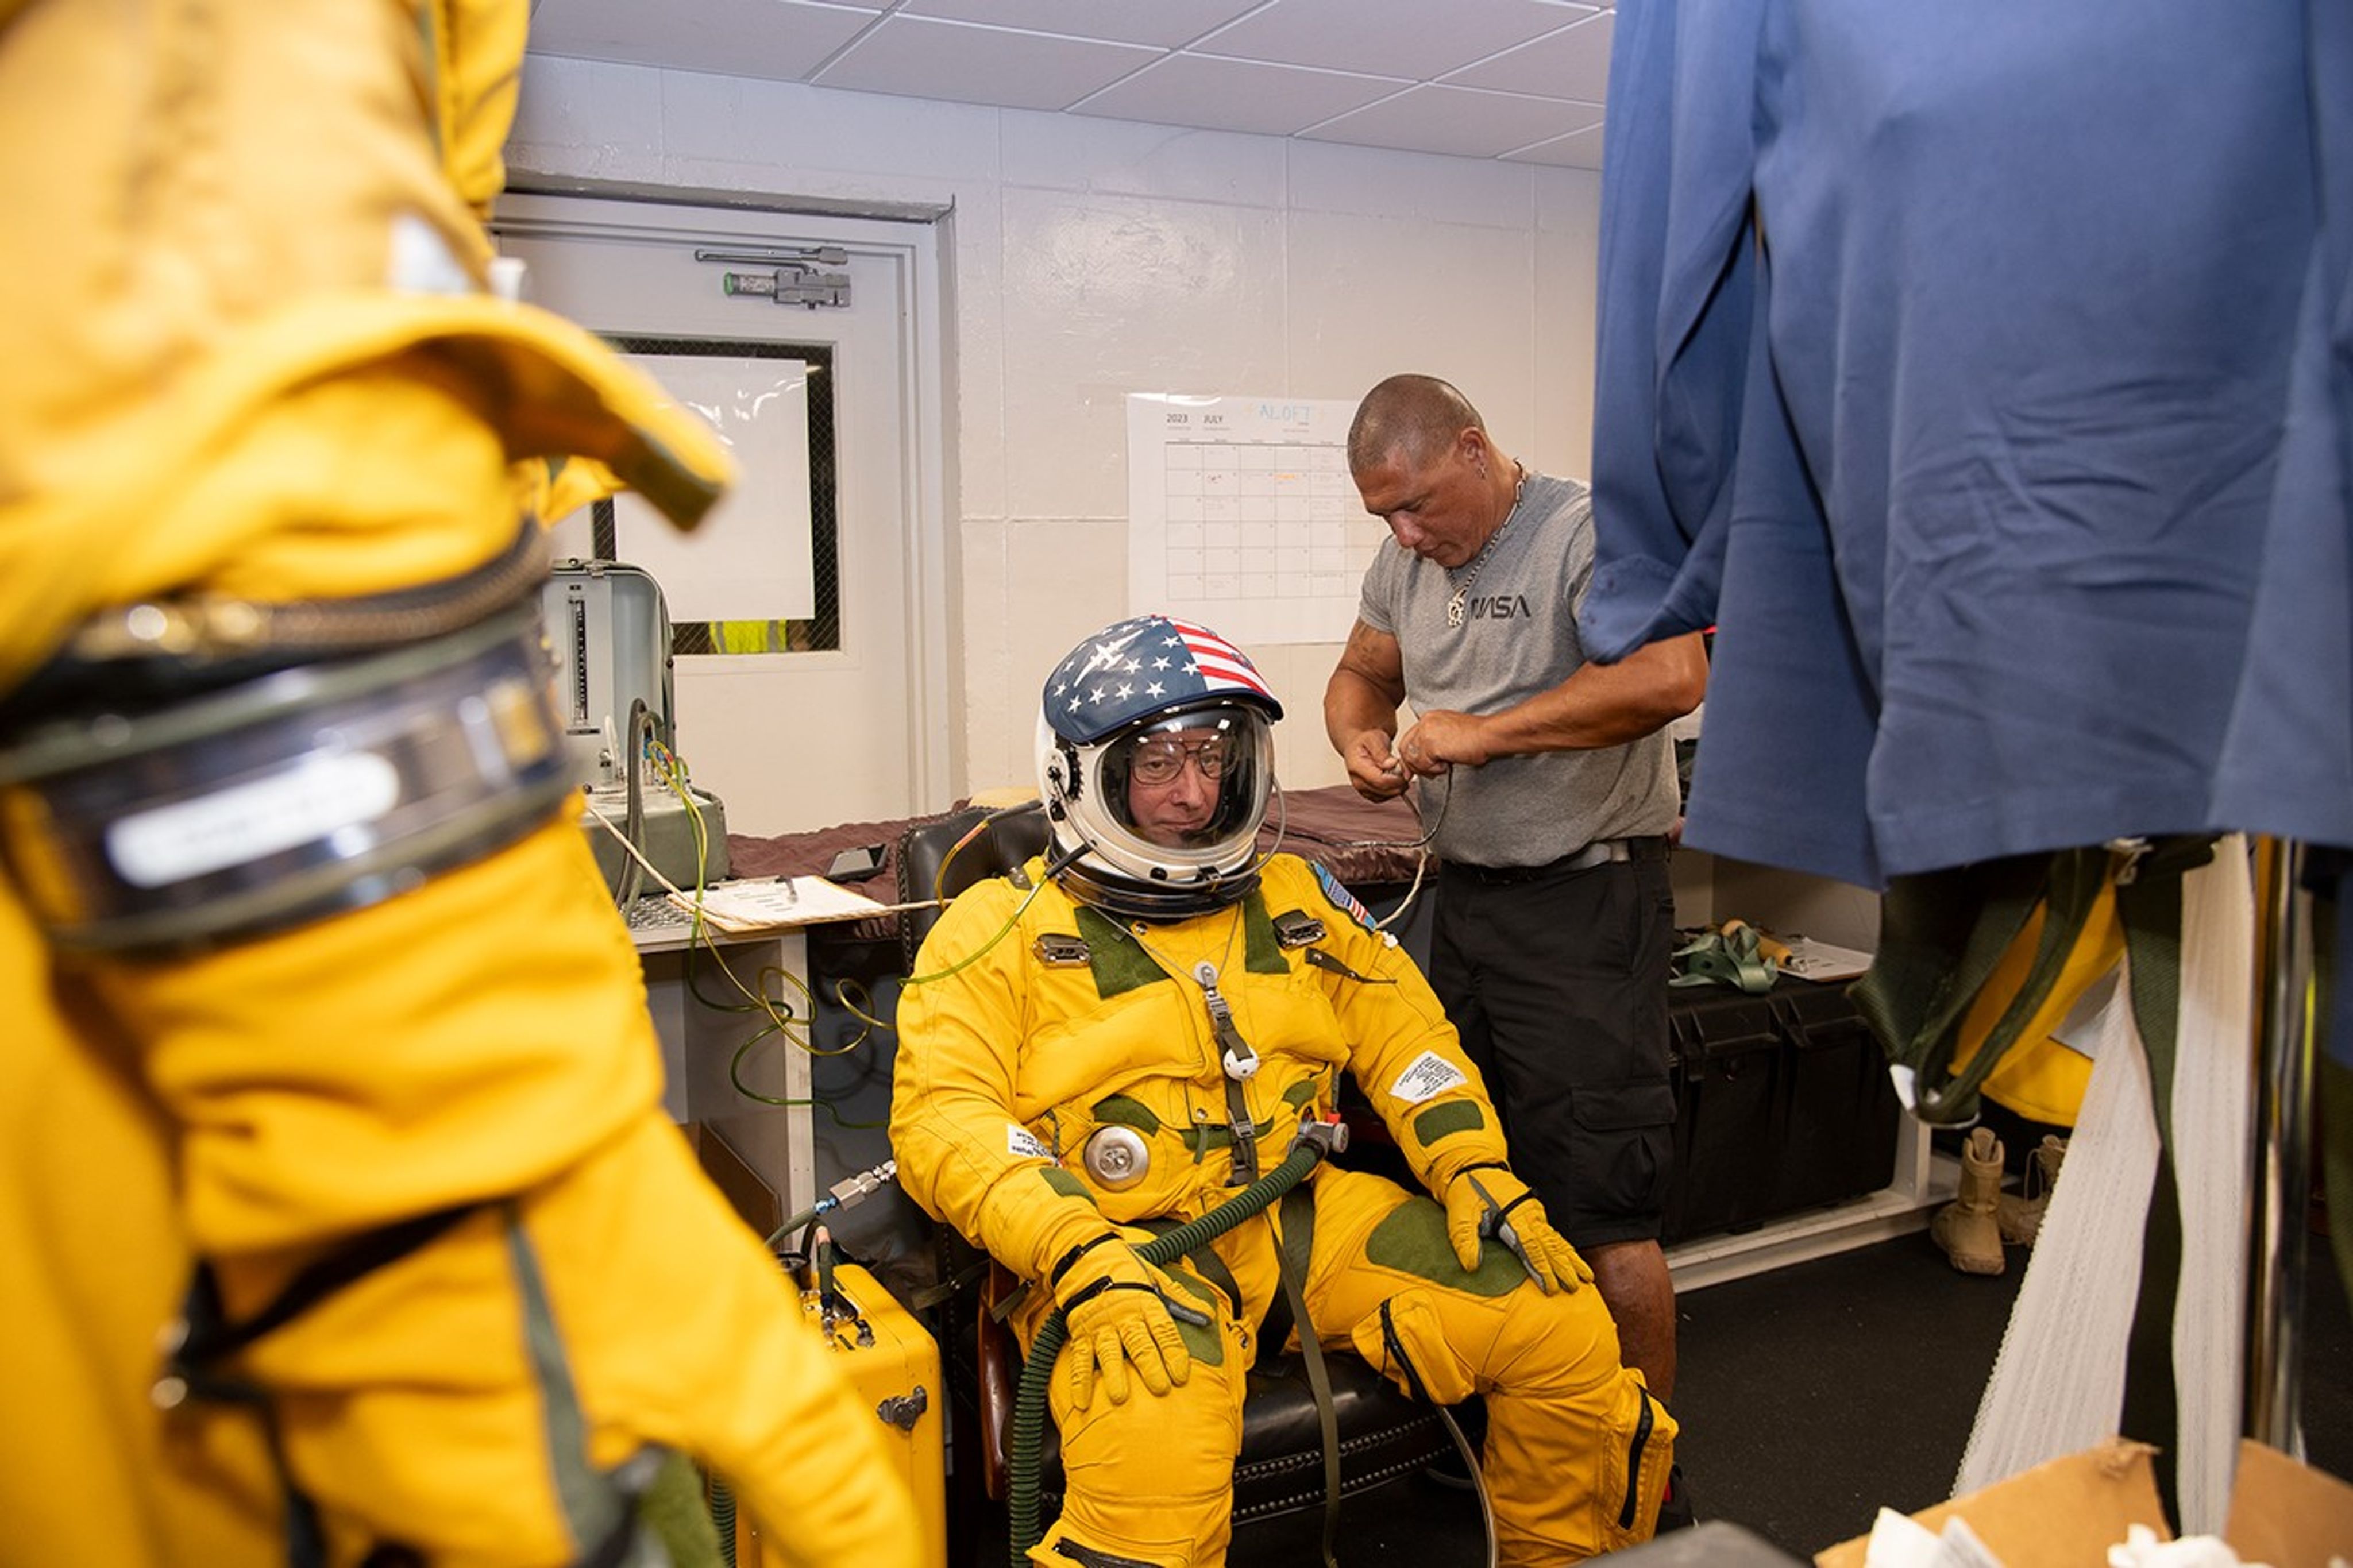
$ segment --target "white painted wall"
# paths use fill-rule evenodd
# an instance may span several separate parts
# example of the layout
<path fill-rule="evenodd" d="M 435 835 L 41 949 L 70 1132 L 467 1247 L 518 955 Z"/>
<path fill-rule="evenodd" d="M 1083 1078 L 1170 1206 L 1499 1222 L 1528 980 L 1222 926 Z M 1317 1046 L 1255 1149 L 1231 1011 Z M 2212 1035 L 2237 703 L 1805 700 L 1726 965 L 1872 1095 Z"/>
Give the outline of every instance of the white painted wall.
<path fill-rule="evenodd" d="M 1126 599 L 1124 395 L 1134 391 L 1353 399 L 1387 374 L 1415 370 L 1451 379 L 1478 405 L 1504 449 L 1549 472 L 1584 476 L 1588 456 L 1599 175 L 1588 173 L 982 108 L 533 56 L 527 63 L 509 164 L 515 184 L 596 182 L 839 203 L 952 204 L 952 497 L 964 773 L 957 793 L 1030 781 L 1036 695 L 1047 668 L 1083 635 L 1133 610 Z M 1292 715 L 1279 729 L 1281 777 L 1296 788 L 1344 778 L 1322 735 L 1319 698 L 1337 646 L 1250 647 Z"/>

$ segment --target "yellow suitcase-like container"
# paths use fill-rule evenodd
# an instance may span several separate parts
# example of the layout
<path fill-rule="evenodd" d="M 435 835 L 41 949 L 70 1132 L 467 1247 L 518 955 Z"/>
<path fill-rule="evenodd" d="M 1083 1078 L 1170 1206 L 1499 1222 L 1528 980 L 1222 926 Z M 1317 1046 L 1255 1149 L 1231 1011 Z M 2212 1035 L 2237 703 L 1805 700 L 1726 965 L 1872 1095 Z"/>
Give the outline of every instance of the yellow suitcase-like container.
<path fill-rule="evenodd" d="M 803 1289 L 801 1306 L 811 1327 L 822 1333 L 862 1401 L 873 1411 L 915 1501 L 927 1564 L 945 1568 L 944 1433 L 941 1416 L 944 1399 L 938 1344 L 918 1321 L 861 1267 L 845 1262 L 834 1269 L 835 1309 L 829 1313 L 817 1289 Z M 747 1515 L 738 1515 L 736 1561 L 740 1568 L 784 1568 L 784 1554 L 763 1550 L 761 1534 Z"/>

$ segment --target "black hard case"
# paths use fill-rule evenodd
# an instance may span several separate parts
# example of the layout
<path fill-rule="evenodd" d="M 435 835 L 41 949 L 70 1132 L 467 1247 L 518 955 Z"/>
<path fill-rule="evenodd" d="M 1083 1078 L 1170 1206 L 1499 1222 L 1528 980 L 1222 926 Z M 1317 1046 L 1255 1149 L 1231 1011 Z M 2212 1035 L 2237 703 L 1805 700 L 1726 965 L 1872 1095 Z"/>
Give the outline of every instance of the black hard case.
<path fill-rule="evenodd" d="M 1670 1242 L 1739 1229 L 1878 1191 L 1893 1182 L 1901 1111 L 1879 1043 L 1848 1001 L 1843 984 L 1820 984 L 1784 976 L 1768 994 L 1747 994 L 1712 986 L 1677 989 L 1669 1004 L 1677 1108 L 1674 1130 L 1675 1173 L 1669 1193 L 1662 1238 Z"/>

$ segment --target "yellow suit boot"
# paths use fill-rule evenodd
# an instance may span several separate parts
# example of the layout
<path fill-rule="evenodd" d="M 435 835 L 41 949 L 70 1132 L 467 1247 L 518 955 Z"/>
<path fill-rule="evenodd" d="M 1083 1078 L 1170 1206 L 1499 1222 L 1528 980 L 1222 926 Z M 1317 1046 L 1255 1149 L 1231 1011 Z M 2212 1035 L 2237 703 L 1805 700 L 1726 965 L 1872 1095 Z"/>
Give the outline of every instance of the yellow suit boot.
<path fill-rule="evenodd" d="M 2010 1246 L 2031 1246 L 2035 1241 L 2066 1151 L 2068 1141 L 2054 1134 L 2046 1134 L 2028 1159 L 2021 1194 L 2001 1193 L 1997 1201 L 1996 1218 L 2001 1239 Z"/>
<path fill-rule="evenodd" d="M 1931 1235 L 1957 1269 L 1974 1274 L 2000 1275 L 2006 1267 L 1996 1209 L 2001 1192 L 2004 1154 L 2000 1142 L 1990 1129 L 1981 1126 L 1972 1130 L 1964 1147 L 1959 1190 L 1957 1199 L 1939 1211 L 1932 1223 Z"/>

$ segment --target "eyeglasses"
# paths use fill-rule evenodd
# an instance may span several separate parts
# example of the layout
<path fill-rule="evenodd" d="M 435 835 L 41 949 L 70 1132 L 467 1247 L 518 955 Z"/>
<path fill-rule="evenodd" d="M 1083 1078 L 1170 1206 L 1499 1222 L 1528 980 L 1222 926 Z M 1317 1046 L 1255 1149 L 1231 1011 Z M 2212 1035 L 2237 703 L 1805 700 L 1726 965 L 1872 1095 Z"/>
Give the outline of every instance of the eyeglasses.
<path fill-rule="evenodd" d="M 1215 735 L 1191 745 L 1169 740 L 1153 740 L 1138 744 L 1132 754 L 1130 768 L 1133 778 L 1147 785 L 1161 785 L 1176 781 L 1188 759 L 1206 780 L 1213 783 L 1219 780 L 1233 760 L 1233 745 L 1230 736 Z"/>

